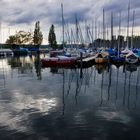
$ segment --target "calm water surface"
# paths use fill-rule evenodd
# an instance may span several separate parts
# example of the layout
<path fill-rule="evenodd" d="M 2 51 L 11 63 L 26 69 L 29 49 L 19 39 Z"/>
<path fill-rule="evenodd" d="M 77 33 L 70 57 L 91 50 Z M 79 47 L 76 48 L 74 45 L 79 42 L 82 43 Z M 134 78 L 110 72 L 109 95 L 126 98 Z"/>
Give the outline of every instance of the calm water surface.
<path fill-rule="evenodd" d="M 37 57 L 32 56 L 32 57 L 26 56 L 28 57 L 10 58 L 0 59 L 0 139 L 3 140 L 66 140 L 139 140 L 140 138 L 140 85 L 140 66 L 130 65 L 117 67 L 114 65 L 109 66 L 103 65 L 93 65 L 92 67 L 81 70 L 79 69 L 73 69 L 41 68 Z"/>

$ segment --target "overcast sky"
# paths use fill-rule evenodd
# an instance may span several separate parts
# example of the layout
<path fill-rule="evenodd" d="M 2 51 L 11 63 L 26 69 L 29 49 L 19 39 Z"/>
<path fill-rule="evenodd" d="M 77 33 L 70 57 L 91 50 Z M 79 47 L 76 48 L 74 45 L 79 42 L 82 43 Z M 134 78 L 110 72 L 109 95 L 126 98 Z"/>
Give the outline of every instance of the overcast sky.
<path fill-rule="evenodd" d="M 112 11 L 114 14 L 114 26 L 118 26 L 119 17 L 118 15 L 121 10 L 122 15 L 122 19 L 121 20 L 122 24 L 122 28 L 127 26 L 127 12 L 129 0 L 0 0 L 0 11 L 1 31 L 1 41 L 4 42 L 6 37 L 10 34 L 12 34 L 19 30 L 32 31 L 34 30 L 34 26 L 35 22 L 39 20 L 40 22 L 41 29 L 43 33 L 45 40 L 47 39 L 49 29 L 52 23 L 56 26 L 57 39 L 59 43 L 61 40 L 61 30 L 62 26 L 61 15 L 61 3 L 63 3 L 64 11 L 64 16 L 65 22 L 69 24 L 69 26 L 74 25 L 75 23 L 75 14 L 80 24 L 87 22 L 89 24 L 90 24 L 96 20 L 97 24 L 98 25 L 102 25 L 102 12 L 104 7 L 105 13 L 105 22 L 108 27 L 110 27 L 110 17 Z M 130 18 L 130 27 L 132 24 L 133 15 L 132 17 L 133 10 L 135 10 L 135 27 L 140 25 L 140 0 L 131 0 L 130 3 L 131 3 Z M 138 35 L 138 31 L 137 29 L 137 33 Z"/>

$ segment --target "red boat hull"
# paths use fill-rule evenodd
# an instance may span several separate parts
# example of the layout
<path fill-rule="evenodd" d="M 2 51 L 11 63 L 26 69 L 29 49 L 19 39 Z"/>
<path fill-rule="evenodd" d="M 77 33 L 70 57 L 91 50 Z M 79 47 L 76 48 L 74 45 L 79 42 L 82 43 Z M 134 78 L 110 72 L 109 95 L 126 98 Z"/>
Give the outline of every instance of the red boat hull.
<path fill-rule="evenodd" d="M 72 58 L 68 59 L 69 58 L 65 59 L 53 58 L 49 58 L 45 59 L 41 59 L 42 67 L 74 67 L 76 63 L 76 59 L 70 59 Z"/>

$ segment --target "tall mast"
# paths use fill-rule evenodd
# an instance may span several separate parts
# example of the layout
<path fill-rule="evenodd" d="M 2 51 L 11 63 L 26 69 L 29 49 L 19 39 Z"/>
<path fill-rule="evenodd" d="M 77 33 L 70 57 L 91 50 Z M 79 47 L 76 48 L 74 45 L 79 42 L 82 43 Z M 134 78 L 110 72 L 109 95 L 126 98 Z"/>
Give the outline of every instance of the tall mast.
<path fill-rule="evenodd" d="M 97 46 L 96 47 L 97 42 L 97 28 L 96 19 L 95 22 L 95 49 Z"/>
<path fill-rule="evenodd" d="M 129 0 L 128 9 L 128 15 L 127 28 L 127 49 L 129 46 L 129 23 L 130 11 L 130 2 Z"/>
<path fill-rule="evenodd" d="M 63 39 L 62 43 L 63 49 L 64 51 L 64 21 L 63 8 L 63 4 L 61 4 L 62 16 L 62 35 Z"/>
<path fill-rule="evenodd" d="M 134 28 L 133 30 L 134 26 L 135 12 L 135 9 L 133 12 L 133 17 L 132 30 L 131 43 L 131 50 L 133 47 L 133 38 Z"/>
<path fill-rule="evenodd" d="M 0 43 L 2 43 L 2 25 L 0 21 Z"/>
<path fill-rule="evenodd" d="M 79 23 L 78 25 L 78 30 L 79 28 L 78 34 L 80 43 L 84 43 L 84 41 L 81 28 Z"/>
<path fill-rule="evenodd" d="M 101 47 L 101 41 L 102 35 L 100 38 L 101 30 L 101 24 L 99 20 L 98 25 L 98 35 L 99 43 L 99 47 Z"/>
<path fill-rule="evenodd" d="M 79 41 L 79 31 L 78 24 L 77 15 L 75 15 L 76 28 L 76 43 L 78 47 Z"/>
<path fill-rule="evenodd" d="M 0 23 L 0 44 L 1 42 L 1 21 Z"/>
<path fill-rule="evenodd" d="M 94 29 L 93 21 L 92 19 L 92 45 L 93 47 L 94 38 L 93 40 L 94 30 L 93 27 Z"/>
<path fill-rule="evenodd" d="M 121 13 L 120 11 L 119 18 L 119 27 L 118 40 L 118 59 L 119 57 L 120 45 L 120 40 L 121 28 Z"/>
<path fill-rule="evenodd" d="M 85 28 L 86 32 L 86 36 L 85 39 L 86 37 L 86 42 L 85 43 L 89 44 L 90 42 L 90 34 L 92 36 L 90 33 L 90 25 L 87 25 L 87 23 Z"/>
<path fill-rule="evenodd" d="M 76 43 L 75 36 L 72 29 L 71 30 L 71 41 L 75 46 Z M 73 38 L 73 42 L 72 40 Z"/>
<path fill-rule="evenodd" d="M 108 40 L 108 25 L 106 23 L 106 40 Z"/>
<path fill-rule="evenodd" d="M 105 21 L 104 9 L 103 10 L 103 48 L 105 44 L 105 22 L 104 19 Z"/>
<path fill-rule="evenodd" d="M 112 49 L 114 44 L 113 41 L 113 12 L 111 12 L 111 47 Z"/>

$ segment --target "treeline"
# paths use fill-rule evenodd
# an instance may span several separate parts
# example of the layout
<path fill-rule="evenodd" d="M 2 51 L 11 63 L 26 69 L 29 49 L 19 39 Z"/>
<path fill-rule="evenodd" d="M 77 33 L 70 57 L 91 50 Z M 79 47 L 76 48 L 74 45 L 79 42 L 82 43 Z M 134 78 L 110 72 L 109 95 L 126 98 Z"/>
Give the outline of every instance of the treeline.
<path fill-rule="evenodd" d="M 33 33 L 29 32 L 21 31 L 15 33 L 17 34 L 9 36 L 5 43 L 7 43 L 2 47 L 6 48 L 10 46 L 11 47 L 12 45 L 17 46 L 22 46 L 26 47 L 26 44 L 29 47 L 34 46 L 32 45 L 39 46 L 41 45 L 43 40 L 43 36 L 42 32 L 40 28 L 40 23 L 38 20 L 35 24 L 35 28 Z M 95 40 L 94 40 L 93 44 L 91 43 L 90 42 L 89 47 L 94 47 L 96 48 L 101 47 L 105 47 L 110 48 L 108 47 L 114 48 L 118 48 L 118 43 L 120 48 L 125 48 L 127 45 L 130 48 L 140 48 L 140 36 L 130 36 L 125 39 L 125 37 L 121 35 L 119 36 L 112 36 L 112 39 L 110 40 L 104 40 L 99 38 Z M 52 24 L 49 30 L 48 37 L 48 39 L 49 47 L 53 49 L 62 49 L 64 45 L 65 46 L 70 44 L 66 44 L 66 42 L 62 45 L 63 44 L 57 44 L 56 36 L 55 32 L 55 28 L 53 24 Z"/>
<path fill-rule="evenodd" d="M 27 46 L 29 47 L 35 45 L 35 46 L 38 45 L 40 46 L 42 43 L 43 39 L 43 35 L 40 29 L 40 23 L 38 20 L 35 24 L 35 28 L 33 33 L 29 32 L 21 31 L 16 32 L 16 34 L 14 35 L 9 36 L 5 43 L 7 44 L 3 45 L 3 47 L 8 48 L 12 46 L 18 46 L 16 47 L 22 46 L 27 47 Z M 50 28 L 49 35 L 48 33 L 48 38 L 49 46 L 54 49 L 61 48 L 62 48 L 62 45 L 59 45 L 57 44 L 55 32 L 54 25 L 52 24 Z"/>
<path fill-rule="evenodd" d="M 41 45 L 43 40 L 43 35 L 41 31 L 40 30 L 40 23 L 38 20 L 35 24 L 35 26 L 34 33 L 22 31 L 16 32 L 16 34 L 14 35 L 9 36 L 9 37 L 6 41 L 5 43 L 8 44 L 13 45 L 13 44 L 17 45 L 28 44 L 37 45 Z"/>

